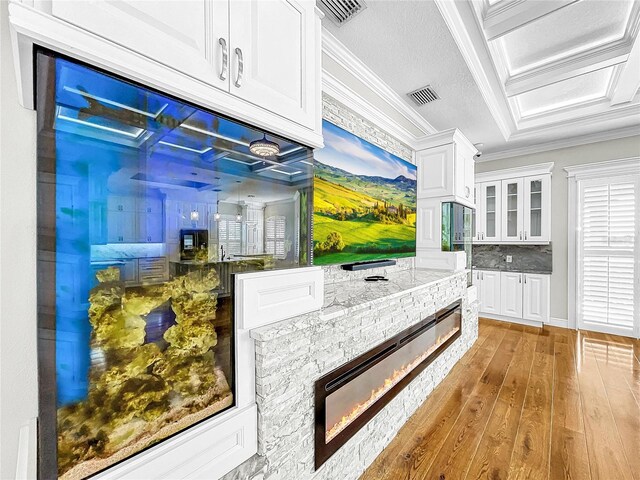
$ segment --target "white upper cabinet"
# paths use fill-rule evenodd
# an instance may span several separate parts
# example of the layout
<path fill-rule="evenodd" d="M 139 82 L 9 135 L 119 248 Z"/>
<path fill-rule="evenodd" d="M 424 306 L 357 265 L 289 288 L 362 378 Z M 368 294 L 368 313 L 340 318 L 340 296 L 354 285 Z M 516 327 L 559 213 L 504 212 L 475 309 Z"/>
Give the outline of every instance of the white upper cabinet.
<path fill-rule="evenodd" d="M 431 136 L 418 147 L 416 156 L 418 171 L 417 194 L 418 199 L 433 198 L 438 198 L 442 201 L 455 201 L 470 206 L 474 206 L 474 156 L 477 150 L 459 131 L 454 129 L 436 134 Z"/>
<path fill-rule="evenodd" d="M 9 9 L 20 102 L 27 108 L 34 108 L 33 87 L 34 75 L 33 46 L 42 46 L 205 108 L 313 147 L 322 147 L 322 67 L 321 13 L 312 0 L 49 0 L 32 2 L 10 2 Z"/>
<path fill-rule="evenodd" d="M 502 221 L 500 217 L 502 195 L 501 188 L 501 182 L 487 182 L 476 185 L 476 233 L 474 237 L 475 242 L 483 242 L 492 243 L 501 240 L 501 229 Z"/>
<path fill-rule="evenodd" d="M 313 129 L 315 121 L 315 92 L 316 70 L 314 31 L 315 13 L 313 4 L 287 0 L 255 1 L 230 1 L 230 18 L 231 93 Z"/>
<path fill-rule="evenodd" d="M 223 89 L 228 89 L 228 73 L 221 77 L 223 66 L 224 44 L 228 50 L 229 30 L 229 5 L 227 1 L 191 0 L 167 0 L 156 2 L 141 0 L 87 1 L 52 0 L 52 12 L 54 16 L 80 27 L 202 81 Z"/>
<path fill-rule="evenodd" d="M 546 244 L 551 241 L 551 170 L 554 164 L 544 164 L 528 167 L 520 167 L 506 170 L 482 173 L 476 176 L 475 192 L 476 198 L 476 231 L 473 239 L 474 243 Z"/>
<path fill-rule="evenodd" d="M 524 211 L 523 209 L 524 233 L 523 240 L 527 242 L 537 243 L 550 241 L 551 207 L 550 189 L 551 179 L 550 175 L 543 175 L 539 176 L 524 177 Z"/>
<path fill-rule="evenodd" d="M 521 241 L 524 239 L 523 234 L 523 214 L 524 196 L 523 179 L 518 179 L 506 180 L 502 182 L 502 198 L 504 202 L 502 208 L 502 241 Z"/>

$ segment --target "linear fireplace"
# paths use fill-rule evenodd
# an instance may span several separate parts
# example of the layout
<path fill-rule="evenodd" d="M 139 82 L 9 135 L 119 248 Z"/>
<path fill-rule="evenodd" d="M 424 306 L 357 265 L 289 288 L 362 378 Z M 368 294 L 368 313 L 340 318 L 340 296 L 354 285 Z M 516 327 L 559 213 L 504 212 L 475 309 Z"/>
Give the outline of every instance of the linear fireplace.
<path fill-rule="evenodd" d="M 447 307 L 428 317 L 411 327 L 317 380 L 315 386 L 315 468 L 317 469 L 343 445 L 457 338 L 461 335 L 462 323 L 461 301 L 456 301 Z"/>

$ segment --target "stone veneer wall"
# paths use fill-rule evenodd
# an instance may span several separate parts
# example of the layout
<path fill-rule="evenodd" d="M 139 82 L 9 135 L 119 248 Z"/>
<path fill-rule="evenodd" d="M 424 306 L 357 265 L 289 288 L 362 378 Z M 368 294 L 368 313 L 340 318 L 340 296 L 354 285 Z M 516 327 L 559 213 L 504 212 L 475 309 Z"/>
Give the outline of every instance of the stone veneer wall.
<path fill-rule="evenodd" d="M 403 425 L 477 339 L 478 303 L 469 304 L 466 297 L 466 274 L 462 272 L 420 289 L 389 300 L 385 298 L 379 304 L 340 316 L 298 332 L 266 341 L 256 340 L 256 383 L 259 418 L 258 453 L 263 459 L 254 458 L 240 468 L 226 476 L 225 479 L 306 480 L 356 480 L 389 443 Z M 317 378 L 354 358 L 429 315 L 458 299 L 463 298 L 463 331 L 461 336 L 388 404 L 318 470 L 314 472 L 314 383 Z"/>
<path fill-rule="evenodd" d="M 341 103 L 325 93 L 323 93 L 323 118 L 359 137 L 403 159 L 413 163 L 413 150 L 408 146 L 386 132 L 370 121 L 360 116 Z"/>

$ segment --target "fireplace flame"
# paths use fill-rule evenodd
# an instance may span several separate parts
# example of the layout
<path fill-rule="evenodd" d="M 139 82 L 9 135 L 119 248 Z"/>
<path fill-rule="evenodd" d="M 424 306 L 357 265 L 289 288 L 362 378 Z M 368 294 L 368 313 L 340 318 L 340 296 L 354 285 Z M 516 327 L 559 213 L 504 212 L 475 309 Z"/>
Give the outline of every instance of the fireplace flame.
<path fill-rule="evenodd" d="M 456 326 L 455 328 L 437 338 L 436 342 L 428 349 L 406 365 L 402 365 L 399 370 L 395 370 L 389 377 L 384 380 L 383 385 L 376 389 L 372 390 L 369 398 L 365 401 L 354 406 L 352 410 L 346 415 L 341 418 L 335 425 L 326 431 L 325 438 L 325 443 L 328 443 L 357 418 L 379 399 L 385 395 L 390 389 L 398 383 L 427 358 L 441 345 L 454 335 L 460 328 Z"/>

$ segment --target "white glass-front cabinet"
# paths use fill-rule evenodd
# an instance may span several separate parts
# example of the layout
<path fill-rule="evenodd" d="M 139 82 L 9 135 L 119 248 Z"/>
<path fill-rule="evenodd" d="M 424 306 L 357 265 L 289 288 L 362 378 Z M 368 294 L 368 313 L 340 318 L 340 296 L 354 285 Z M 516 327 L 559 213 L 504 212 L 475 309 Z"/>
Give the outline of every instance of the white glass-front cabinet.
<path fill-rule="evenodd" d="M 503 202 L 502 209 L 502 241 L 523 241 L 523 231 L 524 183 L 524 179 L 520 178 L 519 179 L 505 180 L 502 181 L 502 198 Z"/>
<path fill-rule="evenodd" d="M 501 181 L 481 183 L 476 185 L 476 231 L 473 239 L 479 242 L 492 243 L 501 240 L 501 220 L 500 216 L 502 200 L 501 193 Z"/>
<path fill-rule="evenodd" d="M 523 233 L 523 240 L 527 242 L 533 242 L 537 243 L 550 241 L 550 216 L 551 212 L 550 203 L 550 181 L 551 177 L 549 175 L 524 177 Z"/>

